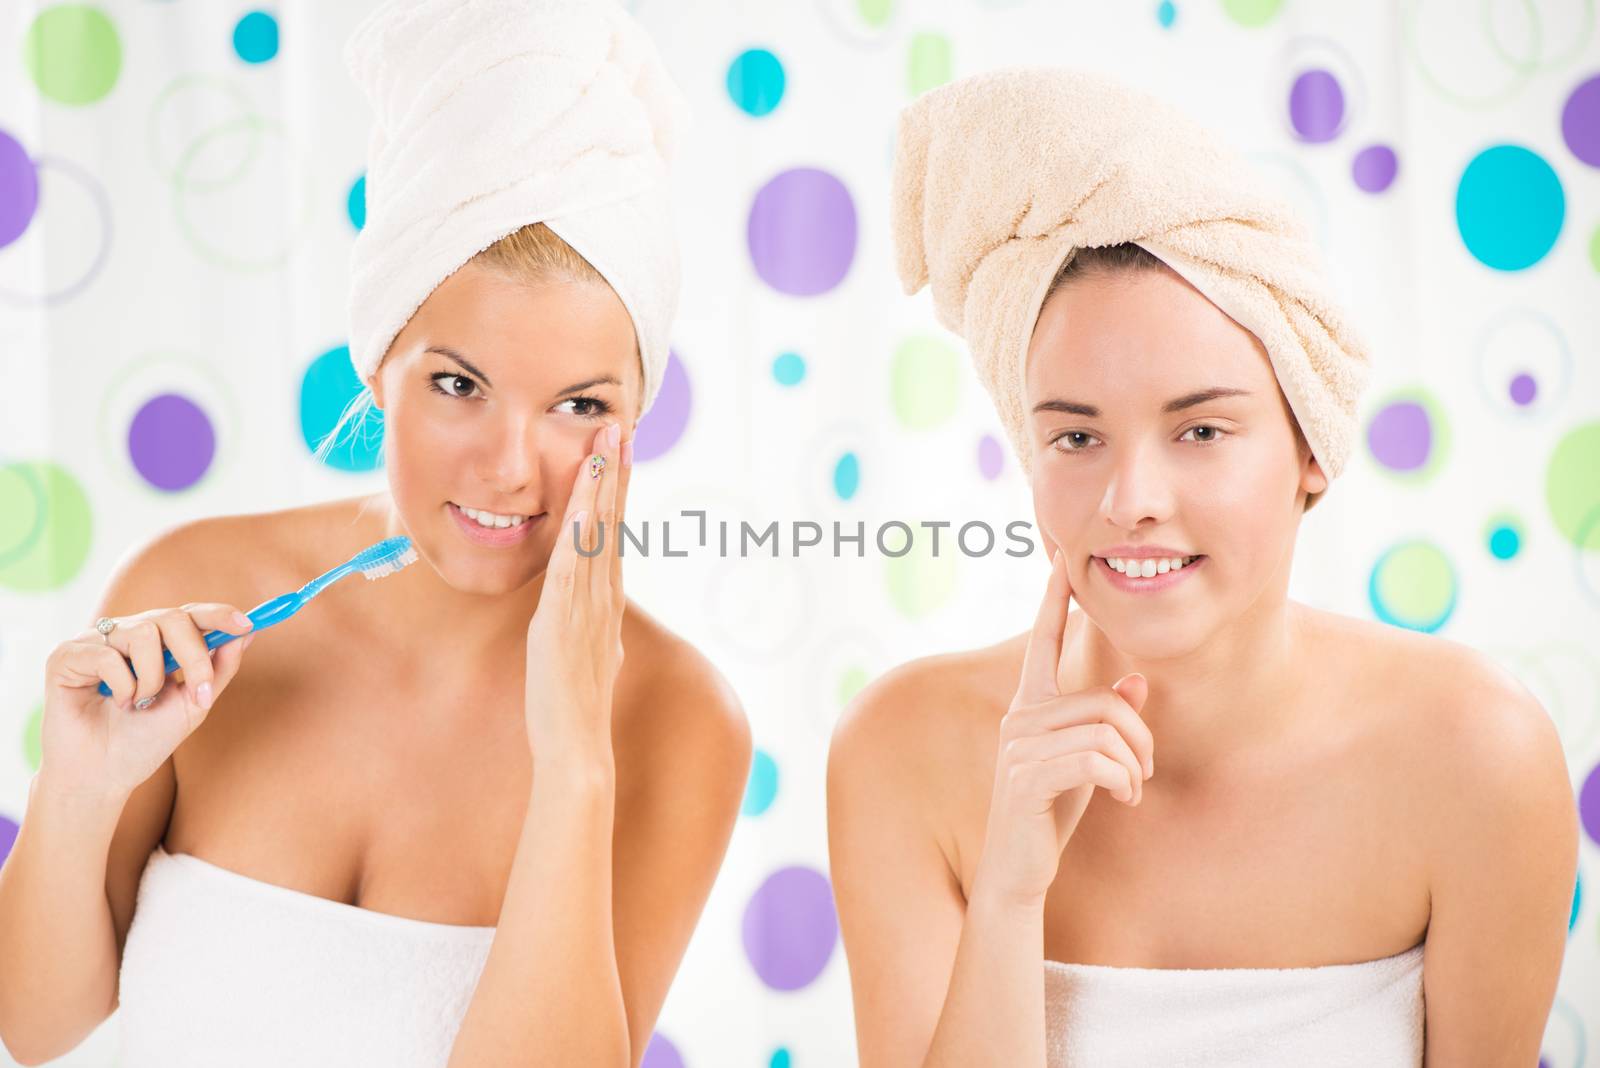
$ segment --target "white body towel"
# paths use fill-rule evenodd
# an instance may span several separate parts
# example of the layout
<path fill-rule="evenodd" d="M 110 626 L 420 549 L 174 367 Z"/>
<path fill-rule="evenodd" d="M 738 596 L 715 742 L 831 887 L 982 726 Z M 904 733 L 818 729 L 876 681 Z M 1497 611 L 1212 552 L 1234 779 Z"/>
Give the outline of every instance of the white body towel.
<path fill-rule="evenodd" d="M 173 854 L 158 846 L 144 870 L 122 960 L 119 1014 L 122 1068 L 291 1068 L 419 1068 L 444 1066 L 486 959 L 496 928 L 435 923 L 385 914 L 249 878 L 187 854 Z"/>
<path fill-rule="evenodd" d="M 1045 961 L 1047 1065 L 1051 1068 L 1197 1068 L 1201 1067 L 1386 1068 L 1421 1065 L 1424 1034 L 1423 943 L 1397 955 L 1353 964 L 1295 968 L 1148 969 Z"/>

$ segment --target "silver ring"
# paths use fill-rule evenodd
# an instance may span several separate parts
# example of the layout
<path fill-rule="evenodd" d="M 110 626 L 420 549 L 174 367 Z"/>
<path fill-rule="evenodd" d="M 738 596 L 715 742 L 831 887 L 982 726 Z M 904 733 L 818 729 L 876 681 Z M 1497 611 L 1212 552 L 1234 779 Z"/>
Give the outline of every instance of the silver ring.
<path fill-rule="evenodd" d="M 150 696 L 135 703 L 135 707 L 140 710 L 148 709 L 155 700 L 155 696 Z"/>
<path fill-rule="evenodd" d="M 117 620 L 111 617 L 102 616 L 95 622 L 94 627 L 102 636 L 108 635 L 117 625 Z"/>

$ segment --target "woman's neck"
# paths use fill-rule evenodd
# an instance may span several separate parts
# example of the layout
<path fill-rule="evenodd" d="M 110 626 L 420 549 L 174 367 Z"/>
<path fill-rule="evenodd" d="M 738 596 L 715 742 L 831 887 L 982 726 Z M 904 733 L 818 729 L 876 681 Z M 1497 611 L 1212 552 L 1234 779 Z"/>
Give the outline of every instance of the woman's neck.
<path fill-rule="evenodd" d="M 1149 692 L 1140 714 L 1154 735 L 1156 776 L 1176 785 L 1199 781 L 1223 759 L 1280 734 L 1294 722 L 1309 675 L 1305 651 L 1306 609 L 1286 598 L 1277 598 L 1266 610 L 1236 619 L 1193 649 L 1176 656 L 1144 659 L 1117 650 L 1106 633 L 1082 612 L 1075 612 L 1066 637 L 1067 653 L 1062 664 L 1062 692 L 1113 683 L 1130 672 L 1141 672 L 1149 683 Z"/>

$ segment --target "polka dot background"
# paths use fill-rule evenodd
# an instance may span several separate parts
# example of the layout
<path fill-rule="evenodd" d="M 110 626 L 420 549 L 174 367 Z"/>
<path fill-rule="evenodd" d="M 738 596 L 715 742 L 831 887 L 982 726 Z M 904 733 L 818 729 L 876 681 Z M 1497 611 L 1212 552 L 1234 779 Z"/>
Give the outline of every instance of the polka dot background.
<path fill-rule="evenodd" d="M 1287 5 L 1278 0 L 1184 0 L 1068 7 L 1048 0 L 976 0 L 926 7 L 899 0 L 824 0 L 728 6 L 688 0 L 629 0 L 692 101 L 698 124 L 676 178 L 686 277 L 661 399 L 640 425 L 630 514 L 693 542 L 684 507 L 708 511 L 710 549 L 632 564 L 629 595 L 704 648 L 742 696 L 757 745 L 733 841 L 644 1058 L 647 1068 L 807 1068 L 854 1064 L 848 977 L 827 864 L 823 785 L 828 734 L 844 706 L 871 679 L 911 657 L 994 642 L 1029 625 L 1047 570 L 1042 554 L 965 556 L 984 537 L 964 524 L 1032 523 L 1032 498 L 959 340 L 936 325 L 927 293 L 905 298 L 895 277 L 886 211 L 895 113 L 916 94 L 970 73 L 1012 64 L 1076 64 L 1132 77 L 1224 130 L 1311 219 L 1338 286 L 1374 345 L 1375 372 L 1347 473 L 1302 526 L 1291 595 L 1331 610 L 1475 645 L 1507 667 L 1542 701 L 1563 737 L 1582 831 L 1563 975 L 1544 1038 L 1541 1066 L 1576 1068 L 1600 1036 L 1600 400 L 1600 184 L 1600 40 L 1593 5 L 1537 0 L 1504 17 L 1465 17 L 1447 0 L 1412 0 L 1394 20 L 1377 5 Z M 42 661 L 54 643 L 82 626 L 117 560 L 162 529 L 199 516 L 283 508 L 383 489 L 383 413 L 373 412 L 321 460 L 313 452 L 358 391 L 345 338 L 348 247 L 367 219 L 363 152 L 370 115 L 337 62 L 338 46 L 371 5 L 363 0 L 310 5 L 41 3 L 1 26 L 0 115 L 0 536 L 0 818 L 0 858 L 10 851 L 42 753 Z M 715 555 L 715 522 L 861 524 L 866 545 L 765 562 Z M 115 1017 L 58 1064 L 113 1064 Z M 921 523 L 948 522 L 935 552 Z"/>

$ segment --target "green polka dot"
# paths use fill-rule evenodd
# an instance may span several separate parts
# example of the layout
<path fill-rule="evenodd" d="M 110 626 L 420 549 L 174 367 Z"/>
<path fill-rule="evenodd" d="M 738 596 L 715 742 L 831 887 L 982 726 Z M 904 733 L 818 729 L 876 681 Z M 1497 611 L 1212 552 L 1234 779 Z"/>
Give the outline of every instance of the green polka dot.
<path fill-rule="evenodd" d="M 63 586 L 77 574 L 88 555 L 91 536 L 91 513 L 87 499 L 78 481 L 55 463 L 14 463 L 0 467 L 0 587 L 26 592 L 50 590 Z"/>
<path fill-rule="evenodd" d="M 1374 567 L 1369 586 L 1369 593 L 1373 608 L 1380 620 L 1407 628 L 1427 632 L 1436 631 L 1452 614 L 1456 598 L 1456 577 L 1448 559 L 1437 546 L 1422 540 L 1398 545 L 1383 555 Z"/>
<path fill-rule="evenodd" d="M 34 83 L 45 97 L 62 104 L 83 105 L 98 101 L 109 93 L 118 79 L 122 61 L 121 43 L 116 28 L 109 18 L 95 6 L 76 4 L 59 4 L 39 13 L 29 28 L 23 40 L 23 62 Z"/>
<path fill-rule="evenodd" d="M 1557 529 L 1575 547 L 1588 551 L 1600 549 L 1600 471 L 1600 421 L 1575 427 L 1558 442 L 1547 467 L 1545 483 L 1546 501 Z"/>
<path fill-rule="evenodd" d="M 872 27 L 879 28 L 885 25 L 889 20 L 893 9 L 893 0 L 857 0 L 857 6 L 859 14 L 863 21 Z"/>
<path fill-rule="evenodd" d="M 1600 272 L 1600 226 L 1597 226 L 1591 237 L 1588 250 L 1591 264 L 1596 272 Z"/>
<path fill-rule="evenodd" d="M 915 34 L 911 41 L 908 66 L 908 87 L 911 95 L 917 95 L 947 82 L 951 79 L 952 66 L 951 43 L 948 37 L 938 33 L 924 32 Z"/>
<path fill-rule="evenodd" d="M 959 391 L 961 357 L 952 346 L 933 336 L 917 336 L 904 341 L 894 353 L 891 371 L 892 402 L 896 417 L 905 426 L 912 429 L 928 429 L 947 421 L 955 412 Z"/>
<path fill-rule="evenodd" d="M 842 672 L 837 684 L 836 697 L 840 706 L 846 705 L 866 684 L 870 680 L 867 671 L 858 665 L 851 665 Z"/>
<path fill-rule="evenodd" d="M 903 555 L 886 559 L 886 578 L 890 601 L 901 614 L 912 619 L 921 618 L 937 610 L 949 601 L 955 587 L 957 552 L 947 536 L 941 539 L 939 556 L 932 556 L 932 532 L 913 526 L 913 542 L 910 550 Z M 883 542 L 890 551 L 899 552 L 905 545 L 904 535 L 897 527 L 884 533 Z M 875 532 L 869 530 L 869 537 L 876 537 Z"/>
<path fill-rule="evenodd" d="M 1246 27 L 1260 27 L 1271 21 L 1279 12 L 1283 0 L 1223 0 L 1223 9 L 1226 15 L 1239 24 Z"/>
<path fill-rule="evenodd" d="M 41 734 L 43 707 L 42 702 L 33 708 L 26 722 L 23 739 L 24 758 L 31 769 L 35 772 L 39 769 L 42 757 Z"/>

